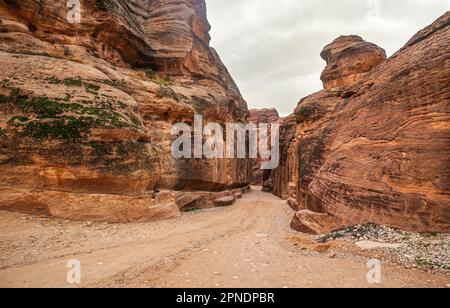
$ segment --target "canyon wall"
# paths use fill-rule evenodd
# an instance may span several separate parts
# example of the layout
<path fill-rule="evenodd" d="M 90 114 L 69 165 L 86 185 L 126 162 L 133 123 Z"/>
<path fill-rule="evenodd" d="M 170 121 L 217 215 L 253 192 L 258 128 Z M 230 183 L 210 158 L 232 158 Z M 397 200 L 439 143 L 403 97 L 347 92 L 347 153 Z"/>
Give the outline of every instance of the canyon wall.
<path fill-rule="evenodd" d="M 271 135 L 271 125 L 275 123 L 281 123 L 282 119 L 279 115 L 278 111 L 274 108 L 266 108 L 262 109 L 251 109 L 250 112 L 249 122 L 256 125 L 257 129 L 260 124 L 267 124 L 268 126 L 267 135 L 264 140 L 259 139 L 261 137 L 258 130 L 258 143 L 263 142 L 267 144 L 267 148 L 270 148 L 271 144 L 270 138 L 266 138 Z M 263 159 L 259 158 L 253 160 L 252 169 L 253 167 L 251 182 L 252 185 L 262 186 L 265 181 L 269 179 L 270 175 L 270 170 L 261 170 Z"/>
<path fill-rule="evenodd" d="M 175 160 L 171 154 L 172 124 L 180 122 L 192 125 L 195 113 L 202 115 L 205 123 L 245 122 L 249 114 L 246 104 L 233 80 L 217 54 L 209 45 L 209 29 L 204 0 L 81 0 L 81 23 L 68 23 L 67 0 L 2 0 L 0 4 L 0 160 L 0 208 L 67 218 L 124 222 L 131 221 L 147 221 L 178 216 L 182 207 L 192 205 L 182 192 L 198 191 L 202 198 L 202 207 L 221 204 L 220 199 L 236 199 L 250 182 L 251 162 L 245 159 L 211 160 Z M 206 194 L 201 191 L 218 191 L 218 195 Z"/>
<path fill-rule="evenodd" d="M 342 37 L 325 47 L 322 56 L 328 63 L 322 75 L 325 89 L 302 99 L 292 115 L 285 119 L 281 128 L 281 165 L 273 173 L 268 187 L 277 195 L 286 199 L 297 212 L 292 221 L 292 227 L 297 230 L 310 233 L 323 233 L 346 226 L 365 223 L 376 223 L 392 227 L 421 232 L 450 232 L 450 57 L 450 11 L 418 33 L 400 50 L 387 60 L 382 49 L 355 36 Z"/>

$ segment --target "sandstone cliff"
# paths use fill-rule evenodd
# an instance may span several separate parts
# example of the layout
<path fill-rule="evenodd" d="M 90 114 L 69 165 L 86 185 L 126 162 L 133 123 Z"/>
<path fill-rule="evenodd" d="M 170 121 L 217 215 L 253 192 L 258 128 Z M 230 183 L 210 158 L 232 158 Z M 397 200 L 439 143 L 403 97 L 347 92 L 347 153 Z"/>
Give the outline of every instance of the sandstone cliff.
<path fill-rule="evenodd" d="M 262 109 L 251 109 L 250 112 L 249 122 L 258 126 L 261 124 L 266 124 L 271 125 L 274 123 L 280 123 L 282 119 L 280 117 L 278 111 L 274 108 L 266 108 Z M 262 186 L 263 182 L 269 179 L 270 175 L 270 170 L 265 170 L 261 169 L 261 165 L 262 161 L 261 158 L 253 159 L 253 169 L 252 173 L 251 184 L 255 185 Z M 264 140 L 268 147 L 270 147 L 270 140 Z M 268 137 L 271 133 L 271 126 L 269 126 L 268 133 Z"/>
<path fill-rule="evenodd" d="M 352 35 L 350 36 L 341 36 L 325 47 L 321 53 L 321 57 L 328 63 L 321 76 L 325 89 L 328 89 L 350 85 L 359 80 L 367 73 L 386 59 L 386 53 L 383 49 L 372 43 L 366 42 L 359 36 Z"/>
<path fill-rule="evenodd" d="M 371 222 L 408 230 L 450 232 L 450 61 L 448 52 L 450 48 L 450 11 L 431 25 L 417 34 L 399 51 L 386 61 L 384 50 L 355 36 L 339 38 L 324 49 L 322 56 L 328 63 L 322 75 L 325 89 L 301 100 L 294 113 L 285 120 L 281 129 L 281 146 L 282 160 L 280 167 L 272 173 L 273 192 L 289 201 L 290 205 L 298 211 L 292 222 L 292 228 L 305 232 L 321 233 L 349 225 Z"/>
<path fill-rule="evenodd" d="M 249 160 L 173 160 L 171 153 L 171 129 L 173 123 L 182 122 L 192 124 L 193 114 L 202 114 L 206 122 L 245 121 L 248 116 L 247 106 L 234 82 L 215 51 L 209 45 L 209 28 L 204 0 L 82 0 L 81 24 L 70 24 L 67 20 L 67 0 L 0 1 L 0 190 L 0 208 L 28 212 L 47 214 L 65 218 L 116 221 L 146 221 L 176 216 L 185 204 L 180 196 L 171 191 L 227 191 L 234 188 L 233 196 L 249 183 L 251 168 Z M 206 201 L 212 204 L 216 197 L 211 195 Z"/>

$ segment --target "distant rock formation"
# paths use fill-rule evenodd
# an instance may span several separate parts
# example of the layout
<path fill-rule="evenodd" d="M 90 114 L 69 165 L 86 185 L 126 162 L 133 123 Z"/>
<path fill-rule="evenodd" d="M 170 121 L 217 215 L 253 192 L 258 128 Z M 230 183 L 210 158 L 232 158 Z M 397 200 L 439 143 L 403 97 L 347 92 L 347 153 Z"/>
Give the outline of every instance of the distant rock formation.
<path fill-rule="evenodd" d="M 265 124 L 271 125 L 273 123 L 280 123 L 282 119 L 280 117 L 278 111 L 274 108 L 266 108 L 262 109 L 251 109 L 250 114 L 249 123 L 257 125 L 258 127 L 260 123 Z M 262 186 L 264 181 L 268 179 L 270 175 L 270 171 L 265 171 L 261 169 L 261 164 L 262 160 L 259 158 L 253 160 L 253 169 L 251 183 L 253 185 Z M 270 146 L 270 140 L 266 140 L 268 146 Z M 268 131 L 269 135 L 271 131 L 270 126 Z"/>
<path fill-rule="evenodd" d="M 204 0 L 155 1 L 145 0 L 82 0 L 81 24 L 70 24 L 67 20 L 67 1 L 10 0 L 0 3 L 0 208 L 67 218 L 125 222 L 130 221 L 147 221 L 176 216 L 185 205 L 173 191 L 240 191 L 250 183 L 251 163 L 245 159 L 211 160 L 176 160 L 171 156 L 172 124 L 180 122 L 192 124 L 194 114 L 202 114 L 205 122 L 245 122 L 249 114 L 246 104 L 233 80 L 217 54 L 209 45 L 209 24 L 206 18 L 206 6 Z M 216 197 L 207 197 L 209 204 L 223 197 L 223 192 Z"/>
<path fill-rule="evenodd" d="M 341 36 L 325 47 L 321 53 L 321 57 L 328 63 L 321 76 L 325 89 L 329 89 L 339 87 L 351 85 L 362 78 L 363 76 L 381 63 L 386 60 L 386 54 L 385 50 L 372 43 L 366 42 L 360 37 L 355 35 L 349 36 Z"/>
<path fill-rule="evenodd" d="M 286 199 L 297 212 L 292 222 L 292 228 L 303 232 L 322 233 L 346 226 L 370 222 L 407 230 L 423 232 L 450 232 L 450 61 L 448 51 L 450 47 L 450 11 L 434 23 L 414 36 L 401 50 L 383 62 L 384 50 L 355 36 L 339 38 L 323 50 L 322 55 L 327 61 L 327 67 L 322 75 L 325 89 L 302 99 L 299 103 L 294 114 L 285 119 L 281 129 L 281 163 L 279 168 L 272 173 L 272 189 L 275 194 Z"/>

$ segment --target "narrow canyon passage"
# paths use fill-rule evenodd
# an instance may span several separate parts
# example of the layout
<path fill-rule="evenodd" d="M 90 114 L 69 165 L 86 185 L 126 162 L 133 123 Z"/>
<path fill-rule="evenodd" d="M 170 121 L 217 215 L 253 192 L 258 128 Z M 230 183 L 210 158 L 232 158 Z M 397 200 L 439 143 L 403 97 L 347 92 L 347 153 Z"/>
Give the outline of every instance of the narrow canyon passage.
<path fill-rule="evenodd" d="M 369 287 L 366 277 L 368 270 L 366 266 L 368 258 L 354 255 L 341 256 L 338 251 L 336 258 L 305 249 L 303 235 L 289 229 L 289 223 L 293 213 L 285 202 L 272 195 L 261 192 L 258 188 L 254 188 L 233 206 L 187 213 L 176 219 L 155 223 L 133 224 L 108 224 L 77 222 L 46 218 L 39 218 L 16 213 L 0 212 L 0 287 L 69 287 L 66 281 L 67 261 L 74 258 L 81 262 L 82 281 L 80 287 L 283 287 Z M 409 270 L 391 265 L 383 265 L 381 287 L 420 286 L 431 286 L 444 287 L 449 283 L 448 276 L 432 274 L 417 270 Z"/>

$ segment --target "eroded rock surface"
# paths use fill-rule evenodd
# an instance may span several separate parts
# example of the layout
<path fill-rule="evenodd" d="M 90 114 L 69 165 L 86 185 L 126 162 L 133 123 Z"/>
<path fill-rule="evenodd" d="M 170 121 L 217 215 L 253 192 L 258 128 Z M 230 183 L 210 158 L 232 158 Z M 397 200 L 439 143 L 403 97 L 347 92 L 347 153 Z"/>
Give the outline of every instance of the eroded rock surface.
<path fill-rule="evenodd" d="M 218 192 L 193 191 L 185 192 L 176 192 L 175 197 L 176 203 L 180 210 L 185 211 L 213 208 L 213 207 L 226 206 L 234 204 L 236 200 L 242 198 L 244 193 L 248 192 L 247 187 Z"/>
<path fill-rule="evenodd" d="M 355 39 L 366 47 L 354 49 L 354 39 L 339 39 L 324 49 L 325 58 L 329 58 L 329 50 L 342 50 L 346 62 L 343 66 L 352 68 L 352 58 L 357 59 L 357 66 L 373 69 L 363 75 L 350 73 L 331 74 L 328 66 L 322 76 L 325 82 L 325 89 L 301 100 L 294 113 L 285 120 L 281 130 L 281 165 L 272 175 L 273 192 L 289 201 L 290 205 L 299 211 L 293 221 L 293 227 L 301 231 L 326 232 L 343 226 L 370 222 L 411 231 L 450 232 L 450 141 L 450 61 L 448 55 L 450 44 L 450 13 L 446 13 L 433 24 L 420 32 L 398 52 L 380 64 L 383 54 L 379 48 Z M 378 50 L 378 56 L 370 57 L 367 47 Z M 345 52 L 348 43 L 352 53 Z"/>
<path fill-rule="evenodd" d="M 325 47 L 320 56 L 328 63 L 321 76 L 325 89 L 329 89 L 344 86 L 350 85 L 359 80 L 368 72 L 381 63 L 386 59 L 386 53 L 383 49 L 372 43 L 364 41 L 361 37 L 354 35 L 349 36 L 341 36 Z"/>
<path fill-rule="evenodd" d="M 67 20 L 67 0 L 43 1 L 0 1 L 0 190 L 0 208 L 29 212 L 31 204 L 41 204 L 46 213 L 65 218 L 118 221 L 147 221 L 179 215 L 173 192 L 172 201 L 158 202 L 158 191 L 226 191 L 246 186 L 250 181 L 251 166 L 249 160 L 175 160 L 171 154 L 172 124 L 180 122 L 192 124 L 194 114 L 202 114 L 205 122 L 245 122 L 248 115 L 247 106 L 234 82 L 215 51 L 209 47 L 209 26 L 206 16 L 206 6 L 203 0 L 174 1 L 122 0 L 82 1 L 81 24 L 70 24 Z M 108 207 L 98 206 L 102 199 L 110 203 Z M 54 201 L 58 194 L 64 194 L 59 203 Z"/>
<path fill-rule="evenodd" d="M 267 136 L 270 136 L 271 132 L 271 125 L 275 123 L 280 123 L 282 119 L 280 117 L 278 111 L 274 108 L 266 108 L 262 109 L 251 109 L 250 112 L 249 122 L 259 127 L 260 124 L 268 124 L 268 132 Z M 258 158 L 253 160 L 253 167 L 251 184 L 254 185 L 262 186 L 263 184 L 268 178 L 270 174 L 270 170 L 266 171 L 261 168 L 262 159 Z M 269 149 L 270 145 L 270 138 L 265 138 L 265 140 L 261 140 L 261 142 L 265 142 Z M 260 137 L 258 134 L 258 142 L 260 141 Z"/>

